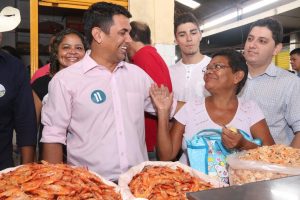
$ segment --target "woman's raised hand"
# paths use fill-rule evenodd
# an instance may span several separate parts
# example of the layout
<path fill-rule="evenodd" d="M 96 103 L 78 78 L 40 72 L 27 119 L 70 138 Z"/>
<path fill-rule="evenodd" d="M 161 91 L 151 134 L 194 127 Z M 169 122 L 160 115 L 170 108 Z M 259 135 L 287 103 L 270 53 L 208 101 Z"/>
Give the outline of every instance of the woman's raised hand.
<path fill-rule="evenodd" d="M 155 83 L 151 85 L 150 91 L 150 95 L 155 106 L 157 110 L 157 112 L 166 111 L 170 112 L 170 108 L 171 108 L 173 100 L 173 93 L 170 93 L 167 87 L 163 85 L 162 84 L 159 88 L 158 85 Z"/>

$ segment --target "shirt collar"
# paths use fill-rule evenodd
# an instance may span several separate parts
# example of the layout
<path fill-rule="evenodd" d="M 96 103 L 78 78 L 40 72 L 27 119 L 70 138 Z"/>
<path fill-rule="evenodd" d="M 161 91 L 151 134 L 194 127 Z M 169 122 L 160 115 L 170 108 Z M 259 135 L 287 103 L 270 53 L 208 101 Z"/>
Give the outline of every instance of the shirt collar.
<path fill-rule="evenodd" d="M 186 69 L 184 70 L 192 70 L 200 63 L 191 64 L 187 64 L 183 63 L 182 59 L 179 61 L 181 65 Z"/>
<path fill-rule="evenodd" d="M 91 70 L 97 67 L 99 67 L 101 69 L 106 69 L 106 67 L 102 65 L 97 64 L 95 60 L 94 59 L 90 57 L 91 50 L 87 50 L 87 51 L 83 59 L 82 58 L 83 66 L 83 73 L 86 73 Z M 120 62 L 119 62 L 114 71 L 118 70 L 120 68 L 127 67 L 126 64 L 126 62 L 122 61 Z"/>
<path fill-rule="evenodd" d="M 271 63 L 267 68 L 265 72 L 265 74 L 269 75 L 270 76 L 276 77 L 277 75 L 277 68 L 274 63 Z"/>
<path fill-rule="evenodd" d="M 271 77 L 276 77 L 277 75 L 277 68 L 273 62 L 271 62 L 265 71 L 265 72 L 258 76 L 260 76 L 267 75 Z M 248 74 L 248 78 L 251 79 L 253 78 L 250 74 L 249 72 Z"/>

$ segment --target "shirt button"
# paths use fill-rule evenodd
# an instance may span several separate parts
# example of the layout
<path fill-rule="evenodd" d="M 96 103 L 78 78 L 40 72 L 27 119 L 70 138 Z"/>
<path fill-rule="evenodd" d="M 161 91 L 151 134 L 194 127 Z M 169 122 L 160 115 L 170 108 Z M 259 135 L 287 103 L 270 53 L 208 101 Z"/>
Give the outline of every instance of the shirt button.
<path fill-rule="evenodd" d="M 124 156 L 124 154 L 125 153 L 121 152 L 121 156 Z"/>
<path fill-rule="evenodd" d="M 122 135 L 122 132 L 120 130 L 119 135 Z"/>

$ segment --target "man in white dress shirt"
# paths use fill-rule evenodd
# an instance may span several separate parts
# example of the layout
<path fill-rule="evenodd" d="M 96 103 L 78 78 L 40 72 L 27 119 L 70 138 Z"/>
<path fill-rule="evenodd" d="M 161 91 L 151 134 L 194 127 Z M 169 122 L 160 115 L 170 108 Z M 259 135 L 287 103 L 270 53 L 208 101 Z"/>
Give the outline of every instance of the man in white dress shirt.
<path fill-rule="evenodd" d="M 170 66 L 170 72 L 174 95 L 177 100 L 185 102 L 192 99 L 196 97 L 202 97 L 208 93 L 204 88 L 204 83 L 202 69 L 206 67 L 212 58 L 205 55 L 201 54 L 200 49 L 200 42 L 202 38 L 202 34 L 199 28 L 199 24 L 197 20 L 193 14 L 189 13 L 184 13 L 176 18 L 174 24 L 174 31 L 175 39 L 177 44 L 180 48 L 182 59 L 172 66 Z"/>

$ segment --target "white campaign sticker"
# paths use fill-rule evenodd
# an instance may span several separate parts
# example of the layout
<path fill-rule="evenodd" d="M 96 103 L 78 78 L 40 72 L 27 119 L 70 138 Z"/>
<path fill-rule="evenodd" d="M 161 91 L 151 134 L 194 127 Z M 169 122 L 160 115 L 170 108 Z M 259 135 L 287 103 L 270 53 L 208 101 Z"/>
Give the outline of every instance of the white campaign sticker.
<path fill-rule="evenodd" d="M 0 97 L 3 97 L 5 95 L 6 91 L 4 86 L 0 84 Z"/>

